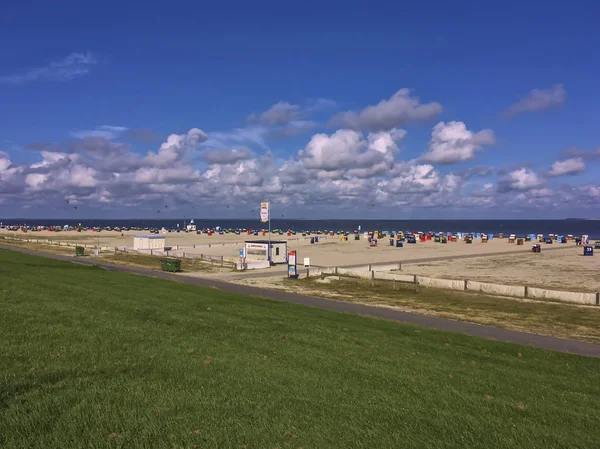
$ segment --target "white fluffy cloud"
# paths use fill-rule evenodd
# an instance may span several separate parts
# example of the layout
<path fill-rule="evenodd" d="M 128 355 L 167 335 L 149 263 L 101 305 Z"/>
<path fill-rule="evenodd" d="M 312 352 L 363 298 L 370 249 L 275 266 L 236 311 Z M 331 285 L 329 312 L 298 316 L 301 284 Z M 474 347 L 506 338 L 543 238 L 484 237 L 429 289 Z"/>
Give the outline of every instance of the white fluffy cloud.
<path fill-rule="evenodd" d="M 0 173 L 2 173 L 8 170 L 8 169 L 12 164 L 11 157 L 10 159 L 9 155 L 3 152 L 0 152 Z"/>
<path fill-rule="evenodd" d="M 246 136 L 246 131 L 207 134 L 196 127 L 184 134 L 172 134 L 156 149 L 145 154 L 134 152 L 131 146 L 99 136 L 90 136 L 61 144 L 38 143 L 29 148 L 39 153 L 39 161 L 18 166 L 6 153 L 0 152 L 0 202 L 18 205 L 47 205 L 52 208 L 69 207 L 122 210 L 127 207 L 131 211 L 161 209 L 168 203 L 170 212 L 179 209 L 186 213 L 193 206 L 216 209 L 230 205 L 233 210 L 251 212 L 261 200 L 268 198 L 280 207 L 326 208 L 334 215 L 337 208 L 361 211 L 393 207 L 406 211 L 418 208 L 491 208 L 501 204 L 507 207 L 557 207 L 575 199 L 583 204 L 600 203 L 600 188 L 593 186 L 551 188 L 551 180 L 526 167 L 517 166 L 504 173 L 488 167 L 476 166 L 452 172 L 441 164 L 470 159 L 483 146 L 494 142 L 491 131 L 470 132 L 462 122 L 442 123 L 434 127 L 428 157 L 431 162 L 409 160 L 401 155 L 406 131 L 396 128 L 366 132 L 349 129 L 313 135 L 301 149 L 284 160 L 278 159 L 278 153 L 261 151 L 257 142 L 250 148 L 239 145 L 234 136 Z M 503 173 L 504 177 L 497 182 L 495 178 Z"/>
<path fill-rule="evenodd" d="M 452 121 L 447 123 L 441 122 L 436 125 L 433 129 L 428 151 L 422 155 L 421 160 L 425 162 L 441 164 L 449 164 L 471 160 L 475 158 L 477 152 L 482 151 L 484 145 L 492 145 L 496 142 L 493 131 L 488 129 L 482 130 L 476 133 L 467 129 L 463 122 Z"/>
<path fill-rule="evenodd" d="M 308 119 L 313 112 L 335 106 L 335 102 L 327 99 L 319 99 L 304 107 L 297 104 L 293 104 L 283 101 L 278 102 L 265 111 L 259 114 L 253 113 L 248 117 L 248 121 L 252 124 L 259 123 L 269 137 L 278 138 L 283 138 L 297 136 L 306 133 L 317 126 L 317 123 Z"/>
<path fill-rule="evenodd" d="M 567 93 L 563 84 L 556 84 L 548 89 L 534 89 L 530 91 L 528 95 L 509 107 L 505 113 L 508 117 L 512 117 L 521 113 L 536 111 L 541 111 L 561 106 L 567 101 Z"/>
<path fill-rule="evenodd" d="M 198 144 L 207 140 L 207 136 L 204 132 L 197 128 L 192 128 L 187 134 L 183 135 L 171 134 L 167 139 L 160 147 L 157 153 L 150 152 L 146 157 L 145 161 L 152 166 L 166 168 L 181 160 L 187 151 L 194 148 Z"/>
<path fill-rule="evenodd" d="M 269 126 L 276 125 L 284 125 L 299 118 L 300 114 L 300 106 L 286 102 L 278 102 L 266 111 L 261 114 L 259 118 L 262 124 Z"/>
<path fill-rule="evenodd" d="M 552 164 L 551 168 L 548 173 L 549 176 L 554 177 L 566 175 L 574 175 L 585 171 L 585 163 L 582 157 L 572 158 L 561 161 L 556 161 Z"/>
<path fill-rule="evenodd" d="M 221 151 L 213 150 L 203 153 L 201 157 L 209 164 L 233 164 L 239 161 L 248 160 L 253 158 L 254 156 L 250 149 L 246 147 L 243 147 L 234 149 Z"/>
<path fill-rule="evenodd" d="M 408 165 L 399 167 L 391 180 L 383 180 L 378 183 L 379 190 L 394 194 L 408 194 L 433 192 L 438 190 L 441 178 L 439 172 L 431 165 L 423 164 L 425 165 Z"/>
<path fill-rule="evenodd" d="M 397 142 L 403 138 L 405 133 L 401 130 L 394 130 L 387 132 L 370 133 L 366 140 L 361 132 L 343 129 L 329 135 L 323 133 L 314 135 L 304 150 L 299 151 L 299 159 L 307 169 L 314 169 L 328 171 L 336 171 L 350 169 L 362 169 L 384 163 L 392 164 L 394 155 L 398 150 Z"/>
<path fill-rule="evenodd" d="M 402 126 L 410 122 L 426 121 L 435 118 L 442 110 L 442 106 L 438 103 L 434 102 L 422 104 L 418 97 L 411 96 L 409 89 L 399 89 L 391 98 L 382 100 L 376 105 L 369 106 L 362 110 L 358 111 L 347 111 L 336 115 L 330 121 L 330 125 L 355 130 L 387 130 Z"/>
<path fill-rule="evenodd" d="M 542 186 L 544 183 L 543 179 L 539 177 L 536 173 L 529 169 L 525 168 L 519 168 L 508 173 L 499 183 L 499 189 L 501 192 L 518 191 L 528 191 Z"/>

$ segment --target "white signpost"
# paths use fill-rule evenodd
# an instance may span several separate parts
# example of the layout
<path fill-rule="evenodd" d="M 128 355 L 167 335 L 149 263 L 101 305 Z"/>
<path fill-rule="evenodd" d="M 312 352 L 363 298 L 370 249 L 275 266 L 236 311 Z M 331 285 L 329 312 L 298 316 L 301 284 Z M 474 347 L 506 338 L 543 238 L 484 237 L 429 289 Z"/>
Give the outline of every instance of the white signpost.
<path fill-rule="evenodd" d="M 269 241 L 267 259 L 270 263 L 271 259 L 271 234 L 270 211 L 270 202 L 261 202 L 260 214 L 260 218 L 262 223 L 268 222 L 269 234 Z"/>

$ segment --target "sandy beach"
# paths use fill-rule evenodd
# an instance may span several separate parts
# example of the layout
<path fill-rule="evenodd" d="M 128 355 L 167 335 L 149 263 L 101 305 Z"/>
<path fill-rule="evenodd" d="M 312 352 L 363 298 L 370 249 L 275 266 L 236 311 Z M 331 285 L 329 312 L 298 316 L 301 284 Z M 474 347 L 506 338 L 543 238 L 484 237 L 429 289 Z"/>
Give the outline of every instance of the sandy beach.
<path fill-rule="evenodd" d="M 461 241 L 444 244 L 430 241 L 405 244 L 403 248 L 389 246 L 389 239 L 380 239 L 378 247 L 371 247 L 361 234 L 361 240 L 341 241 L 340 236 L 319 236 L 319 242 L 311 245 L 309 236 L 278 234 L 271 237 L 272 241 L 288 241 L 288 250 L 296 250 L 300 266 L 305 258 L 309 258 L 311 266 L 333 267 L 402 262 L 403 273 L 450 279 L 468 279 L 512 285 L 533 285 L 578 291 L 600 291 L 600 254 L 590 257 L 584 257 L 582 247 L 570 242 L 564 244 L 554 243 L 550 245 L 542 243 L 542 253 L 536 254 L 531 252 L 532 242 L 526 242 L 522 247 L 505 239 L 496 238 L 486 243 L 476 240 L 471 244 Z M 267 240 L 268 236 L 224 234 L 209 235 L 182 232 L 165 234 L 167 246 L 187 253 L 223 256 L 226 260 L 239 261 L 239 249 L 243 247 L 245 241 Z M 133 247 L 133 236 L 143 234 L 138 231 L 129 231 L 122 233 L 111 231 L 94 232 L 88 231 L 49 232 L 45 231 L 23 233 L 1 229 L 0 234 L 25 238 L 84 243 L 112 247 Z M 279 267 L 270 271 L 281 274 L 284 268 Z"/>

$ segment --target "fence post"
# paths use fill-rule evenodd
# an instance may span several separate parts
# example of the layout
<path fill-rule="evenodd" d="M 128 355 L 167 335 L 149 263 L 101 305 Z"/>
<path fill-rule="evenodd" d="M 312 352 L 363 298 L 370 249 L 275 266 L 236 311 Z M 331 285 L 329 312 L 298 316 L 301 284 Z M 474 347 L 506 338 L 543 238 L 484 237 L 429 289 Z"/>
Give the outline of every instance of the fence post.
<path fill-rule="evenodd" d="M 600 292 L 597 292 L 596 295 L 596 306 L 600 305 Z"/>
<path fill-rule="evenodd" d="M 468 281 L 466 278 L 464 281 L 464 288 L 465 292 L 467 289 Z"/>
<path fill-rule="evenodd" d="M 224 257 L 222 256 L 221 255 L 220 266 L 223 267 Z"/>
<path fill-rule="evenodd" d="M 402 266 L 400 261 L 398 264 L 398 270 L 401 271 L 402 270 Z"/>
<path fill-rule="evenodd" d="M 306 276 L 308 279 L 310 276 L 310 269 L 311 268 L 307 267 Z M 597 297 L 598 299 L 598 296 Z"/>
<path fill-rule="evenodd" d="M 375 277 L 374 272 L 375 271 L 371 270 L 371 283 L 373 288 L 375 285 Z"/>
<path fill-rule="evenodd" d="M 525 286 L 524 289 L 524 297 L 527 298 L 528 296 L 528 286 Z"/>
<path fill-rule="evenodd" d="M 150 250 L 150 254 L 152 257 L 153 253 L 153 251 L 151 248 Z"/>
<path fill-rule="evenodd" d="M 393 290 L 396 290 L 396 280 L 397 279 L 393 278 Z"/>
<path fill-rule="evenodd" d="M 338 269 L 337 265 L 334 269 L 335 276 L 336 275 L 338 275 Z"/>

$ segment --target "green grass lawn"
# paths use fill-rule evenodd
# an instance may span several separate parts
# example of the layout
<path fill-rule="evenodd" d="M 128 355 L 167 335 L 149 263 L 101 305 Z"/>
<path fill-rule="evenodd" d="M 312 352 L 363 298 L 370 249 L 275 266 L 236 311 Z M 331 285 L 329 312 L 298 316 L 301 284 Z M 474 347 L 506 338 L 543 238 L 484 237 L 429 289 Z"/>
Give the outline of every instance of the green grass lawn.
<path fill-rule="evenodd" d="M 0 447 L 5 448 L 348 448 L 600 448 L 600 360 L 541 350 L 250 297 L 63 262 L 0 250 Z"/>

